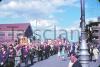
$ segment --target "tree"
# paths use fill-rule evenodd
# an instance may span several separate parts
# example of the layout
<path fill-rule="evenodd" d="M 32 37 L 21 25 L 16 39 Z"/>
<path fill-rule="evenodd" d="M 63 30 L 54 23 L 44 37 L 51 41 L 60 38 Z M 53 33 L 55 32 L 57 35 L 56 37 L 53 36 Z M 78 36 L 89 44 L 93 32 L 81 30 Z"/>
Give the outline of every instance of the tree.
<path fill-rule="evenodd" d="M 100 0 L 98 0 L 99 1 L 100 3 Z"/>

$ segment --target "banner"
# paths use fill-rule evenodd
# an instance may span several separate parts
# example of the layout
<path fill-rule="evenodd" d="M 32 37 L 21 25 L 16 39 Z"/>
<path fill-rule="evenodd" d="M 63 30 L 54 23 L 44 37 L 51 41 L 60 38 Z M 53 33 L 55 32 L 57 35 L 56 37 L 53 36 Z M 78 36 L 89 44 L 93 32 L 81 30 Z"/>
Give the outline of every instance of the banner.
<path fill-rule="evenodd" d="M 20 40 L 20 44 L 23 45 L 27 45 L 28 44 L 28 40 L 27 37 L 22 37 Z"/>

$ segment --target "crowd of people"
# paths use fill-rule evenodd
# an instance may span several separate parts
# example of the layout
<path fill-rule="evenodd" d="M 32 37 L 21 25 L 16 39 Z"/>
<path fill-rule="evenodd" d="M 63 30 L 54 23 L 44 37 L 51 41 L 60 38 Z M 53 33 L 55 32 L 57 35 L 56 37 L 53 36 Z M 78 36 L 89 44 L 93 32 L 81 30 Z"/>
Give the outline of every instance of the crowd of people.
<path fill-rule="evenodd" d="M 80 50 L 79 49 L 80 45 L 74 45 L 76 44 L 72 45 L 72 49 L 70 53 L 70 54 L 69 58 L 70 56 L 70 61 L 68 65 L 68 67 L 82 67 L 81 63 L 79 61 L 79 52 Z M 100 57 L 100 46 L 95 44 L 94 45 L 90 44 L 88 44 L 88 49 L 89 47 L 88 51 L 89 55 L 89 62 L 93 62 L 92 61 L 96 62 Z M 97 67 L 100 67 L 100 63 L 99 66 Z"/>
<path fill-rule="evenodd" d="M 17 45 L 14 47 L 11 43 L 9 46 L 3 45 L 0 47 L 1 51 L 0 49 L 0 67 L 20 67 L 20 65 L 23 61 L 24 62 L 26 67 L 29 67 L 28 61 L 30 60 L 32 65 L 34 64 L 34 58 L 37 57 L 38 58 L 38 62 L 39 61 L 46 59 L 47 59 L 51 56 L 55 54 L 56 54 L 57 50 L 53 49 L 55 48 L 48 45 L 47 45 L 43 46 L 45 45 L 34 46 L 22 45 L 24 46 Z"/>
<path fill-rule="evenodd" d="M 68 58 L 69 56 L 70 58 L 69 66 L 67 67 L 82 67 L 80 63 L 79 62 L 78 58 L 79 46 L 80 46 L 79 43 L 70 43 L 66 40 L 62 40 L 64 41 L 58 41 L 55 43 L 54 41 L 42 42 L 39 43 L 35 42 L 29 44 L 23 45 L 16 43 L 18 44 L 0 44 L 0 67 L 21 67 L 21 64 L 24 63 L 25 63 L 25 67 L 29 67 L 29 66 L 34 64 L 34 60 L 36 57 L 38 62 L 49 58 L 49 57 L 54 55 L 56 54 L 58 55 L 58 59 L 63 60 L 67 59 L 66 58 L 66 54 Z M 89 46 L 90 60 L 90 61 L 94 61 L 98 60 L 99 56 L 99 49 L 95 46 Z M 29 60 L 32 63 L 30 64 L 29 65 Z"/>
<path fill-rule="evenodd" d="M 99 55 L 100 51 L 99 50 L 100 48 L 99 48 L 96 46 L 91 45 L 89 48 L 90 60 L 90 61 L 94 61 L 95 62 L 99 59 Z"/>
<path fill-rule="evenodd" d="M 34 42 L 29 44 L 25 44 L 23 45 L 18 43 L 14 44 L 16 43 L 7 44 L 9 43 L 5 44 L 0 44 L 0 67 L 21 67 L 21 63 L 25 63 L 25 67 L 29 67 L 29 66 L 34 64 L 34 59 L 37 58 L 37 61 L 41 61 L 49 58 L 49 57 L 58 53 L 58 49 L 61 45 L 62 43 L 58 45 L 54 45 L 56 44 L 58 44 L 52 41 L 52 42 L 47 41 L 49 42 Z M 29 60 L 31 63 L 32 64 L 29 64 Z"/>

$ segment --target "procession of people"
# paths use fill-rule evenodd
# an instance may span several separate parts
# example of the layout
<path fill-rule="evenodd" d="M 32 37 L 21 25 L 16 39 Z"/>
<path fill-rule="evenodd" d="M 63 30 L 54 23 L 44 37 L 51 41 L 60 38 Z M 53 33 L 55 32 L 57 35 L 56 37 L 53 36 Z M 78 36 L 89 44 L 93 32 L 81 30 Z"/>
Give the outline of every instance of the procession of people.
<path fill-rule="evenodd" d="M 29 66 L 34 65 L 35 62 L 38 62 L 49 58 L 50 56 L 57 55 L 59 60 L 61 61 L 65 61 L 67 56 L 68 58 L 69 56 L 70 60 L 68 67 L 73 67 L 77 66 L 75 64 L 76 61 L 81 67 L 81 63 L 80 65 L 78 58 L 79 47 L 79 43 L 69 43 L 67 40 L 63 41 L 62 40 L 65 40 L 63 39 L 61 40 L 53 40 L 43 41 L 45 42 L 37 41 L 35 43 L 35 41 L 29 44 L 30 43 L 25 44 L 15 43 L 7 44 L 9 43 L 3 44 L 1 44 L 0 47 L 0 67 L 21 67 L 21 64 L 24 63 L 25 65 L 25 67 L 31 67 Z M 99 48 L 98 50 L 97 46 L 89 46 L 90 60 L 90 61 L 94 61 L 98 60 L 99 56 Z M 36 58 L 37 58 L 37 61 L 33 60 Z M 74 65 L 76 66 L 73 66 Z"/>
<path fill-rule="evenodd" d="M 60 48 L 61 46 L 62 45 L 57 45 L 57 43 L 52 40 L 51 39 L 49 43 L 49 41 L 45 42 L 47 41 L 41 42 L 37 41 L 39 42 L 32 42 L 29 44 L 28 42 L 27 44 L 13 43 L 9 44 L 9 43 L 4 44 L 0 44 L 0 67 L 21 67 L 21 64 L 24 63 L 25 63 L 25 67 L 29 67 L 29 66 L 34 64 L 35 63 L 34 58 L 37 58 L 37 62 L 47 59 L 51 56 L 55 55 L 56 54 L 57 54 L 59 46 Z M 64 52 L 65 48 L 63 46 L 62 48 L 62 56 L 64 59 Z M 30 60 L 31 63 L 29 63 Z"/>

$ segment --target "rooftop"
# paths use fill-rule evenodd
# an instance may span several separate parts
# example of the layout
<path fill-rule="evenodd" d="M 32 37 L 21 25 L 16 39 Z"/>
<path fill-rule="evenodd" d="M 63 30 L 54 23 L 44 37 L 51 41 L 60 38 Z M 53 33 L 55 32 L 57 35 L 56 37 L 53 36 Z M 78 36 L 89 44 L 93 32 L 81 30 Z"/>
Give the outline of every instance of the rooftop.
<path fill-rule="evenodd" d="M 19 23 L 15 24 L 0 24 L 0 31 L 9 31 L 13 29 L 13 30 L 18 31 L 19 30 L 20 31 L 25 30 L 29 27 L 27 26 L 30 26 L 30 23 Z"/>

